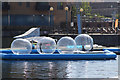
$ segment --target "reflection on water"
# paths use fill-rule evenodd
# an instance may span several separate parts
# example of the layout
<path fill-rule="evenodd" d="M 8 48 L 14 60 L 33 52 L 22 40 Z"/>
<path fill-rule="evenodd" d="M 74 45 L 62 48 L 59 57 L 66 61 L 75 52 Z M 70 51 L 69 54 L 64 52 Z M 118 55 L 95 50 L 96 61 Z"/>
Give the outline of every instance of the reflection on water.
<path fill-rule="evenodd" d="M 3 69 L 3 75 L 2 73 L 3 78 L 106 78 L 110 77 L 108 78 L 117 77 L 118 75 L 118 67 L 117 60 L 72 60 L 74 61 L 66 60 L 50 60 L 52 61 L 46 60 L 42 60 L 26 61 L 11 61 L 3 60 L 3 67 L 2 71 Z"/>

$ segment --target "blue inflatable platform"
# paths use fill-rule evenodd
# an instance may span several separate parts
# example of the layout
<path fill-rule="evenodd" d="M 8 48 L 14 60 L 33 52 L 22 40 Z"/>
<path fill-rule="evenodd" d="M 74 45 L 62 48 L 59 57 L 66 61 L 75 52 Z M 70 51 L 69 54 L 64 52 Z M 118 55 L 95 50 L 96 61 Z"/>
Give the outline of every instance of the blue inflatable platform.
<path fill-rule="evenodd" d="M 97 52 L 99 53 L 94 53 L 90 54 L 92 53 L 89 53 L 85 54 L 87 53 L 83 53 L 81 54 L 82 53 L 67 54 L 59 54 L 56 49 L 56 53 L 58 54 L 36 54 L 34 53 L 38 53 L 37 50 L 31 50 L 33 51 L 31 52 L 35 54 L 21 54 L 16 55 L 18 54 L 13 54 L 11 50 L 2 50 L 0 54 L 0 58 L 4 60 L 103 60 L 110 59 L 114 59 L 118 56 L 116 54 L 112 52 L 107 50 L 102 53 Z"/>
<path fill-rule="evenodd" d="M 12 54 L 2 54 L 4 53 L 0 54 L 0 56 L 3 58 L 1 59 L 13 60 L 18 59 L 19 60 L 23 59 L 21 60 L 76 60 L 74 59 L 79 60 L 101 60 L 105 59 L 103 60 L 108 59 L 115 59 L 116 57 L 116 55 L 114 54 L 18 54 L 20 55 Z"/>
<path fill-rule="evenodd" d="M 108 50 L 107 48 L 102 50 L 107 50 L 111 51 L 116 52 L 120 52 L 120 49 L 119 48 L 111 49 L 108 48 Z"/>

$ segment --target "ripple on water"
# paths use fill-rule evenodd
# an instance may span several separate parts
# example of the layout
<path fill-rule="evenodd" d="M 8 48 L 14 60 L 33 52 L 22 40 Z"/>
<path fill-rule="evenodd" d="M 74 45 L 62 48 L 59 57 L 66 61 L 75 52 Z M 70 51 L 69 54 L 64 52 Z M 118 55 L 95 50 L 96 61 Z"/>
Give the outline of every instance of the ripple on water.
<path fill-rule="evenodd" d="M 31 78 L 44 78 L 42 77 L 47 78 L 105 78 L 109 77 L 109 78 L 113 77 L 118 76 L 118 60 L 75 60 L 71 61 L 67 60 L 55 60 L 51 61 L 45 60 L 40 60 L 36 61 L 5 61 L 1 62 L 3 63 L 3 71 L 4 69 L 3 75 L 4 79 L 5 77 L 10 78 L 24 78 L 22 77 Z M 8 66 L 9 64 L 9 68 Z"/>

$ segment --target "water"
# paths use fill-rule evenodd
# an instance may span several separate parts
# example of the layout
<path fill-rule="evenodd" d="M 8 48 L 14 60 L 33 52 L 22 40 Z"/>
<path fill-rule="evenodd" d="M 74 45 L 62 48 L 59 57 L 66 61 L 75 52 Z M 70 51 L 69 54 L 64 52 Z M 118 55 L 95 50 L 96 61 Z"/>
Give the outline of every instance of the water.
<path fill-rule="evenodd" d="M 2 75 L 3 78 L 117 78 L 118 76 L 118 58 L 115 60 L 34 60 L 26 61 L 22 60 L 20 61 L 10 60 L 12 61 L 7 60 L 3 60 L 2 63 L 3 68 L 1 69 L 3 70 Z"/>

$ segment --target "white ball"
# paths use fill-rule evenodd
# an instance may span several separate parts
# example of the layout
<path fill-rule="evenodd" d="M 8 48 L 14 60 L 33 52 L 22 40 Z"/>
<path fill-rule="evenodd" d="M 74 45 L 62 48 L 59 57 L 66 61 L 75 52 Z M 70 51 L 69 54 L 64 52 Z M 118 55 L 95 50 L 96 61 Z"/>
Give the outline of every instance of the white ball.
<path fill-rule="evenodd" d="M 74 49 L 75 51 L 76 44 L 73 38 L 69 37 L 62 37 L 57 43 L 57 48 L 59 53 L 64 54 L 69 54 L 73 53 Z"/>
<path fill-rule="evenodd" d="M 80 52 L 83 48 L 87 51 L 91 50 L 93 47 L 93 38 L 90 36 L 86 34 L 82 34 L 78 35 L 75 39 L 76 45 L 77 50 L 80 50 Z"/>
<path fill-rule="evenodd" d="M 30 54 L 30 53 L 32 50 L 32 45 L 28 40 L 24 39 L 16 39 L 12 42 L 11 47 L 11 49 L 14 54 Z"/>
<path fill-rule="evenodd" d="M 46 53 L 50 54 L 55 52 L 56 48 L 56 44 L 55 40 L 49 37 L 44 37 L 38 41 L 37 46 L 37 51 L 41 54 L 42 53 Z"/>

